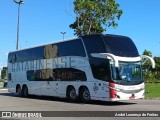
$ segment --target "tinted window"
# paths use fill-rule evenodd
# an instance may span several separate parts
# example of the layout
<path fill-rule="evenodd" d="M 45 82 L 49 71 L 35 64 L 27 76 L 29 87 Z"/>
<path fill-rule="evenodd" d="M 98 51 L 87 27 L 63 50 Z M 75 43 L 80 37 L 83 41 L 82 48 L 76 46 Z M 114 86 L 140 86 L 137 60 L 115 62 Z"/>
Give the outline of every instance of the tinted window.
<path fill-rule="evenodd" d="M 27 49 L 29 50 L 20 51 L 17 57 L 18 57 L 18 61 L 30 61 L 35 60 L 44 59 L 44 47 L 36 47 L 38 48 Z"/>
<path fill-rule="evenodd" d="M 88 55 L 90 55 L 92 53 L 106 53 L 106 49 L 103 41 L 101 35 L 92 35 L 90 36 L 86 36 L 82 37 L 86 48 L 87 50 Z"/>
<path fill-rule="evenodd" d="M 115 35 L 106 35 L 104 36 L 103 37 L 104 41 L 106 45 L 107 53 L 111 53 L 117 56 L 130 57 L 135 57 L 139 56 L 138 51 L 135 45 L 131 39 L 127 37 Z"/>
<path fill-rule="evenodd" d="M 92 35 L 90 36 L 82 36 L 85 46 L 87 50 L 88 56 L 89 54 L 89 60 L 91 67 L 93 75 L 94 78 L 105 81 L 109 81 L 110 79 L 109 80 L 110 76 L 109 71 L 110 71 L 109 64 L 109 60 L 105 59 L 96 58 L 91 56 L 90 54 L 93 53 L 106 53 L 106 50 L 105 45 L 101 36 L 102 35 Z"/>
<path fill-rule="evenodd" d="M 15 59 L 14 55 L 16 54 L 12 53 L 9 53 L 8 58 L 8 62 L 11 63 L 15 62 Z"/>
<path fill-rule="evenodd" d="M 70 41 L 59 43 L 57 44 L 58 48 L 58 56 L 61 56 L 59 57 L 64 56 L 81 56 L 85 57 L 86 56 L 85 53 L 83 45 L 81 40 L 79 39 L 71 41 Z"/>
<path fill-rule="evenodd" d="M 71 68 L 57 68 L 55 69 L 49 69 L 35 70 L 31 70 L 27 71 L 27 79 L 31 81 L 54 81 L 58 80 L 63 81 L 74 81 L 78 80 L 81 81 L 85 81 L 87 80 L 85 72 L 82 71 L 77 69 Z"/>
<path fill-rule="evenodd" d="M 8 73 L 8 81 L 11 81 L 12 80 L 11 73 Z"/>
<path fill-rule="evenodd" d="M 105 81 L 110 81 L 110 73 L 109 60 L 108 59 L 94 58 L 90 60 L 90 63 L 93 75 L 94 78 Z"/>
<path fill-rule="evenodd" d="M 38 48 L 33 48 L 25 50 L 23 50 L 15 52 L 9 54 L 9 58 L 8 59 L 10 63 L 21 62 L 27 61 L 31 61 L 35 60 L 44 59 L 44 47 L 36 47 Z"/>
<path fill-rule="evenodd" d="M 85 52 L 81 39 L 76 39 L 78 40 L 74 40 L 60 43 L 55 44 L 51 44 L 39 47 L 23 50 L 15 52 L 9 54 L 8 61 L 11 63 L 19 62 L 30 61 L 43 59 L 47 59 L 56 57 L 71 56 L 81 56 L 85 57 L 86 56 Z"/>

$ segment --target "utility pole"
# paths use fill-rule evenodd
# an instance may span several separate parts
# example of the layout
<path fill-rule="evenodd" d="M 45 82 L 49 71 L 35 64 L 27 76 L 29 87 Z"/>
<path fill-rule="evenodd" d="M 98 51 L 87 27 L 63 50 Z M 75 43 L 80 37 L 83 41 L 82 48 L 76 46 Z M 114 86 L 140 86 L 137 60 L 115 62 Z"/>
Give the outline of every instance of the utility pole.
<path fill-rule="evenodd" d="M 19 46 L 19 30 L 20 16 L 20 5 L 25 3 L 24 2 L 23 0 L 19 0 L 19 1 L 14 0 L 15 3 L 18 4 L 18 17 L 17 30 L 17 35 L 16 46 L 16 50 L 18 50 Z"/>
<path fill-rule="evenodd" d="M 63 34 L 63 38 L 64 40 L 64 35 L 68 32 L 61 32 L 62 36 Z"/>

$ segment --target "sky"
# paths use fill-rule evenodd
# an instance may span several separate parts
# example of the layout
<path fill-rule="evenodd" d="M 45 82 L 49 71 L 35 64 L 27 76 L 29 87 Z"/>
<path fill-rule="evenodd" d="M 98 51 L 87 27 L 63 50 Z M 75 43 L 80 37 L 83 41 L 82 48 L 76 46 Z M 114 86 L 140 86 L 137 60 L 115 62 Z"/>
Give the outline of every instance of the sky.
<path fill-rule="evenodd" d="M 73 0 L 24 0 L 25 3 L 21 5 L 20 14 L 20 23 L 19 48 L 22 49 L 30 47 L 48 43 L 63 39 L 61 32 L 66 32 L 65 39 L 74 37 L 74 31 L 68 26 L 75 21 L 75 15 L 73 11 Z M 127 36 L 131 38 L 134 42 L 138 48 L 139 54 L 142 54 L 145 49 L 151 51 L 154 56 L 160 56 L 160 0 L 116 0 L 120 5 L 120 7 L 124 12 L 121 18 L 118 22 L 118 26 L 116 29 L 112 28 L 108 28 L 104 34 L 115 34 Z M 17 23 L 18 15 L 17 17 L 18 11 L 18 5 L 13 2 L 13 0 L 0 0 L 0 59 L 0 68 L 7 66 L 7 56 L 9 51 L 14 51 L 16 48 Z"/>

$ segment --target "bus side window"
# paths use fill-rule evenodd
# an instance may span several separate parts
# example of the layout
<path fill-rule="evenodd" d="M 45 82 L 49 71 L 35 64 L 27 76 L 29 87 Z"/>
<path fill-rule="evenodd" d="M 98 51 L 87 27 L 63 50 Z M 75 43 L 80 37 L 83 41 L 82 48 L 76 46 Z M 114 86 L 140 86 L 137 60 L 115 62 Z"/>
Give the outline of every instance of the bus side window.
<path fill-rule="evenodd" d="M 86 57 L 85 51 L 82 43 L 81 39 L 77 39 L 77 40 L 70 41 L 59 43 L 57 44 L 58 48 L 58 57 L 69 56 L 79 56 Z"/>
<path fill-rule="evenodd" d="M 109 60 L 100 58 L 96 58 L 91 56 L 91 53 L 106 53 L 106 50 L 105 45 L 101 36 L 102 35 L 91 35 L 93 36 L 88 36 L 82 37 L 89 57 L 89 61 L 91 66 L 91 68 L 93 75 L 94 78 L 105 81 L 109 81 L 110 77 L 109 70 L 110 72 L 109 64 Z"/>
<path fill-rule="evenodd" d="M 12 80 L 11 77 L 11 73 L 8 73 L 8 80 L 11 81 Z"/>

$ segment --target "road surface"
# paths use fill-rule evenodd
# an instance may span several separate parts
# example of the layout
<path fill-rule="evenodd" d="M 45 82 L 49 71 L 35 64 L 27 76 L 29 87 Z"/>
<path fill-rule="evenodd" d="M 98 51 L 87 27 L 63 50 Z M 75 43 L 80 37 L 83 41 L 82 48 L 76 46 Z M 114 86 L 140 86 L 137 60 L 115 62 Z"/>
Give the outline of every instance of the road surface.
<path fill-rule="evenodd" d="M 103 111 L 99 114 L 106 112 L 111 111 L 115 113 L 118 112 L 122 111 L 122 115 L 124 112 L 133 111 L 143 111 L 148 111 L 150 114 L 150 111 L 160 111 L 160 100 L 153 100 L 149 99 L 145 100 L 135 100 L 119 102 L 109 102 L 93 101 L 90 103 L 83 103 L 79 102 L 75 103 L 70 102 L 67 100 L 53 97 L 37 96 L 32 96 L 29 98 L 24 98 L 18 97 L 14 94 L 7 91 L 7 89 L 2 89 L 1 87 L 0 92 L 0 110 L 1 112 L 6 111 L 32 111 L 39 112 L 50 111 L 54 114 L 58 114 L 58 117 L 50 118 L 41 118 L 42 119 L 46 120 L 47 119 L 55 119 L 76 120 L 74 119 L 81 120 L 99 120 L 104 119 L 104 120 L 108 119 L 113 120 L 115 119 L 120 120 L 118 119 L 123 120 L 127 119 L 127 117 L 103 117 L 97 118 L 98 116 L 98 112 L 96 118 L 96 112 L 89 112 L 92 111 Z M 82 113 L 75 113 L 75 111 L 81 111 L 83 112 L 88 111 L 88 117 L 80 117 Z M 68 113 L 65 111 L 69 111 L 70 116 L 68 117 L 61 117 L 60 113 L 64 115 Z M 74 114 L 80 114 L 79 117 L 74 117 Z M 144 120 L 148 119 L 148 120 L 152 118 L 150 117 L 146 118 L 144 118 Z M 55 113 L 58 111 L 64 111 L 66 112 Z M 133 118 L 129 117 L 129 118 L 137 120 L 137 117 Z M 160 118 L 153 118 L 158 120 Z M 93 115 L 95 117 L 89 117 Z M 19 119 L 23 119 L 21 118 L 16 118 Z M 40 118 L 36 118 L 39 120 Z M 141 119 L 143 119 L 142 116 Z M 0 119 L 5 119 L 3 118 L 2 118 Z M 7 119 L 12 119 L 10 118 L 9 118 Z M 57 111 L 55 112 L 52 111 Z M 73 112 L 73 117 L 72 115 Z"/>

